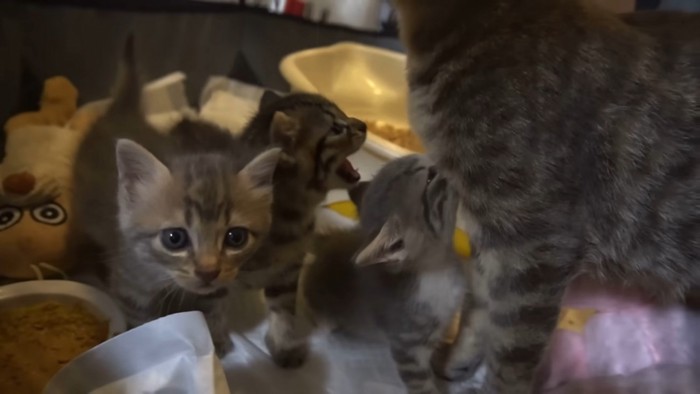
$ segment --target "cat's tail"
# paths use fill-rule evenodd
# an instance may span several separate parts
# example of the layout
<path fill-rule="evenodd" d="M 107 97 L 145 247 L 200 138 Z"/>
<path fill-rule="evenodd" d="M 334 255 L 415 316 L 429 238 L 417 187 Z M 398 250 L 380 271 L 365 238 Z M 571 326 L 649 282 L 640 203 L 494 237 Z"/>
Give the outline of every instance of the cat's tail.
<path fill-rule="evenodd" d="M 130 33 L 126 40 L 123 52 L 118 76 L 113 95 L 113 100 L 109 108 L 108 114 L 115 115 L 142 115 L 142 102 L 141 95 L 143 83 L 140 77 L 135 54 L 135 41 L 133 33 Z"/>

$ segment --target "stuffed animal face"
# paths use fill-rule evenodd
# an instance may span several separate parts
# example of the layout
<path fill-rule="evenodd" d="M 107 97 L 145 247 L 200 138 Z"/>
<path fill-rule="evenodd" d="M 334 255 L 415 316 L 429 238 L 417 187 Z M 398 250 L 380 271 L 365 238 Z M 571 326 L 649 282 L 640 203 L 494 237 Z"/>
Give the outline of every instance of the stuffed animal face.
<path fill-rule="evenodd" d="M 71 173 L 73 159 L 80 135 L 73 130 L 49 126 L 29 126 L 11 132 L 7 134 L 6 157 L 0 165 L 0 277 L 19 279 L 28 279 L 36 277 L 35 268 L 40 263 L 46 263 L 62 270 L 69 270 L 73 263 L 69 255 L 67 240 L 72 213 L 70 205 L 72 188 Z M 41 271 L 48 276 L 51 272 Z"/>
<path fill-rule="evenodd" d="M 48 196 L 36 200 L 28 199 L 26 203 L 10 205 L 6 204 L 0 207 L 0 276 L 16 279 L 34 278 L 36 274 L 32 266 L 41 269 L 38 264 L 43 262 L 63 270 L 69 269 L 73 263 L 68 257 L 67 237 L 68 233 L 68 219 L 72 213 L 69 207 L 70 198 L 65 192 L 54 198 Z M 29 179 L 33 176 L 29 172 L 15 175 Z M 50 276 L 51 272 L 42 271 L 45 275 Z"/>

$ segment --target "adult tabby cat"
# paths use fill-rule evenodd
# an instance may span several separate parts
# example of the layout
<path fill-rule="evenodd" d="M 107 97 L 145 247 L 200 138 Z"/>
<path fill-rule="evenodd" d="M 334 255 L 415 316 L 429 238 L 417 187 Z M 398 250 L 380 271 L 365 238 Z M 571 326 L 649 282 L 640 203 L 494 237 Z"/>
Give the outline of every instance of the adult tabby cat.
<path fill-rule="evenodd" d="M 652 26 L 618 17 L 579 0 L 434 0 L 395 0 L 399 13 L 401 36 L 407 48 L 411 124 L 423 139 L 438 168 L 458 187 L 471 223 L 469 231 L 477 248 L 483 295 L 487 297 L 489 313 L 484 325 L 488 373 L 483 392 L 522 393 L 537 387 L 532 374 L 557 319 L 562 290 L 579 271 L 606 279 L 640 287 L 652 294 L 667 299 L 681 296 L 690 286 L 700 284 L 700 37 L 680 32 L 670 34 L 671 24 Z M 677 29 L 688 28 L 688 16 L 677 14 Z"/>
<path fill-rule="evenodd" d="M 262 243 L 270 227 L 274 171 L 279 157 L 279 149 L 270 149 L 252 157 L 248 148 L 234 141 L 227 133 L 205 123 L 184 120 L 168 135 L 160 134 L 147 123 L 141 109 L 141 85 L 134 65 L 133 42 L 131 38 L 127 45 L 124 71 L 116 96 L 104 117 L 98 120 L 79 148 L 75 169 L 75 198 L 76 222 L 83 233 L 74 236 L 89 240 L 106 253 L 109 289 L 124 311 L 131 328 L 170 313 L 197 309 L 204 313 L 218 354 L 223 355 L 233 348 L 228 332 L 222 299 L 226 286 L 236 278 L 241 265 L 249 260 Z M 199 140 L 199 134 L 215 136 L 216 142 Z"/>
<path fill-rule="evenodd" d="M 283 149 L 274 177 L 274 197 L 271 226 L 269 236 L 250 262 L 242 266 L 238 282 L 250 288 L 263 288 L 270 313 L 270 327 L 265 339 L 269 350 L 275 363 L 283 367 L 292 368 L 300 366 L 308 354 L 308 331 L 297 317 L 297 286 L 303 261 L 311 246 L 315 224 L 316 210 L 331 188 L 348 188 L 360 181 L 360 175 L 346 158 L 360 149 L 366 138 L 366 126 L 363 122 L 347 116 L 333 103 L 321 96 L 309 94 L 292 94 L 282 97 L 269 92 L 263 96 L 259 112 L 251 121 L 240 138 L 248 146 L 254 146 L 262 150 L 274 145 Z"/>
<path fill-rule="evenodd" d="M 410 155 L 393 161 L 384 166 L 366 189 L 360 203 L 360 230 L 342 230 L 318 237 L 314 251 L 315 260 L 310 266 L 304 281 L 304 293 L 315 319 L 328 321 L 344 331 L 370 337 L 377 330 L 387 340 L 401 378 L 410 394 L 432 394 L 437 392 L 431 369 L 431 358 L 448 324 L 458 308 L 465 291 L 464 266 L 454 251 L 452 236 L 454 232 L 458 199 L 455 191 L 424 156 Z"/>

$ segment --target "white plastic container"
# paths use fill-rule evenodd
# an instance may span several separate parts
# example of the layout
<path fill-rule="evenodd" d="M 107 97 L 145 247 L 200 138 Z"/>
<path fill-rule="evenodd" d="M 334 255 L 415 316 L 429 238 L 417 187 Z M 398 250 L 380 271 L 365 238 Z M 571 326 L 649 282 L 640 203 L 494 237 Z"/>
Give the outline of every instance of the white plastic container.
<path fill-rule="evenodd" d="M 364 120 L 375 120 L 383 121 L 397 127 L 408 128 L 407 104 L 408 90 L 405 73 L 406 65 L 406 55 L 397 52 L 350 42 L 342 42 L 331 46 L 315 48 L 293 53 L 284 58 L 280 65 L 280 71 L 291 86 L 292 91 L 321 94 L 333 101 L 349 115 Z M 366 150 L 377 156 L 380 164 L 412 152 L 371 133 L 365 145 Z"/>

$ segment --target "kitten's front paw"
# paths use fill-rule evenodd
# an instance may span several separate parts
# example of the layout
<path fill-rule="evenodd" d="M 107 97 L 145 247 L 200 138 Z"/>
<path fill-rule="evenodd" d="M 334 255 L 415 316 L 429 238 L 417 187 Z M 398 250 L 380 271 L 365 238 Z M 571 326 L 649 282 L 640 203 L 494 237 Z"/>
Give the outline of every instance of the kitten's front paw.
<path fill-rule="evenodd" d="M 309 352 L 308 347 L 304 345 L 288 349 L 280 349 L 276 351 L 272 352 L 272 356 L 274 363 L 283 368 L 290 369 L 295 369 L 301 367 L 305 362 Z"/>
<path fill-rule="evenodd" d="M 282 346 L 279 344 L 275 344 L 270 335 L 266 335 L 265 340 L 268 349 L 275 364 L 282 368 L 289 369 L 295 369 L 301 367 L 307 359 L 309 351 L 309 345 L 305 342 L 289 347 Z"/>
<path fill-rule="evenodd" d="M 223 358 L 229 353 L 234 350 L 234 344 L 232 340 L 229 335 L 222 335 L 212 339 L 215 349 L 216 354 L 219 358 Z"/>

